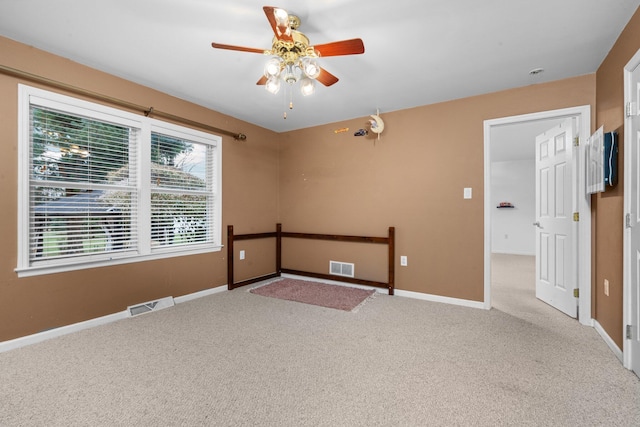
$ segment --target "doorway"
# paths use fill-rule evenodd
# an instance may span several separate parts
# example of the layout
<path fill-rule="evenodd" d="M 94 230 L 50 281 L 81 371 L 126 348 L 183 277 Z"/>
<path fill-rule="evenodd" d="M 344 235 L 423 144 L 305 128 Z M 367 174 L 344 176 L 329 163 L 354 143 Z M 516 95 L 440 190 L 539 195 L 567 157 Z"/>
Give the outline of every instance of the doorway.
<path fill-rule="evenodd" d="M 492 197 L 492 163 L 507 151 L 516 147 L 506 144 L 502 148 L 500 137 L 501 131 L 507 130 L 524 134 L 530 131 L 531 135 L 522 151 L 530 151 L 530 159 L 534 160 L 535 144 L 535 137 L 541 133 L 567 118 L 575 118 L 578 124 L 580 146 L 576 154 L 575 165 L 580 169 L 575 173 L 576 188 L 574 196 L 576 211 L 579 215 L 579 219 L 574 228 L 573 235 L 581 244 L 575 246 L 575 252 L 573 266 L 579 291 L 578 321 L 583 324 L 592 326 L 591 309 L 591 232 L 590 199 L 587 195 L 583 170 L 580 165 L 584 165 L 586 143 L 590 134 L 590 106 L 581 106 L 570 108 L 488 120 L 484 121 L 484 149 L 485 169 L 484 204 L 485 208 L 484 271 L 484 308 L 491 309 L 491 281 L 492 277 L 491 260 L 494 240 L 498 237 L 493 233 L 493 220 L 498 211 Z M 532 223 L 527 227 L 533 227 Z"/>

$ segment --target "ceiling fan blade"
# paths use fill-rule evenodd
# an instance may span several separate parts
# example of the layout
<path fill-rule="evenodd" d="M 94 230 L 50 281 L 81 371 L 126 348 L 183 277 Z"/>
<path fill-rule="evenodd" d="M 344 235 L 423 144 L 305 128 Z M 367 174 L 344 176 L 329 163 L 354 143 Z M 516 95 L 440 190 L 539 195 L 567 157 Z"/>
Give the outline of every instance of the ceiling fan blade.
<path fill-rule="evenodd" d="M 268 6 L 264 6 L 263 9 L 272 28 L 275 35 L 278 40 L 293 41 L 293 39 L 291 35 L 291 31 L 289 23 L 288 12 L 285 10 L 280 8 Z"/>
<path fill-rule="evenodd" d="M 255 84 L 258 85 L 265 85 L 267 81 L 267 77 L 263 76 L 258 80 L 259 81 Z"/>
<path fill-rule="evenodd" d="M 213 48 L 230 50 L 246 52 L 264 54 L 266 50 L 262 49 L 252 48 L 246 47 L 221 44 L 213 42 L 212 44 L 211 44 Z"/>
<path fill-rule="evenodd" d="M 356 38 L 358 39 L 353 39 L 334 42 L 312 46 L 320 57 L 338 56 L 343 55 L 360 54 L 364 53 L 365 49 L 362 39 Z"/>
<path fill-rule="evenodd" d="M 339 80 L 338 78 L 327 71 L 321 67 L 321 71 L 316 80 L 328 87 L 334 84 Z"/>

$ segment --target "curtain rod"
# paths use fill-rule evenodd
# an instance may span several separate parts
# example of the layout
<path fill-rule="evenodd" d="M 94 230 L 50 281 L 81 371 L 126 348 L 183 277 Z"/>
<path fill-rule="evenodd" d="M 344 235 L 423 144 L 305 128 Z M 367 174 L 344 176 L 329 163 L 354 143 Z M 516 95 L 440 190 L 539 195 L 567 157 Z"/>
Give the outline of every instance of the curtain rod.
<path fill-rule="evenodd" d="M 33 74 L 6 66 L 0 64 L 0 73 L 63 90 L 79 95 L 85 96 L 125 108 L 132 110 L 141 112 L 147 117 L 151 115 L 201 129 L 230 136 L 237 140 L 246 140 L 246 135 L 242 133 L 236 133 L 204 124 L 202 123 L 157 110 L 152 107 L 146 107 L 126 101 L 97 93 L 64 83 Z"/>

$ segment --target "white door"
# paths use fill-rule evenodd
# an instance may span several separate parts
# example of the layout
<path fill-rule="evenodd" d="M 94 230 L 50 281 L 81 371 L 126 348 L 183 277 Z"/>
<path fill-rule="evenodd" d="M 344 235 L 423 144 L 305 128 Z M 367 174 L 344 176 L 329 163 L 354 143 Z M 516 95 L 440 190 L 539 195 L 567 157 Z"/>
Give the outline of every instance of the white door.
<path fill-rule="evenodd" d="M 534 224 L 536 231 L 536 297 L 572 317 L 577 318 L 577 299 L 574 295 L 576 284 L 576 274 L 573 270 L 574 243 L 573 230 L 573 189 L 574 182 L 573 161 L 574 119 L 568 119 L 561 124 L 536 137 L 536 218 Z"/>
<path fill-rule="evenodd" d="M 640 169 L 640 117 L 638 113 L 638 107 L 640 87 L 640 65 L 631 74 L 631 82 L 630 101 L 634 107 L 629 118 L 628 140 L 630 144 L 625 145 L 625 157 L 629 166 L 624 185 L 626 189 L 628 200 L 626 223 L 627 240 L 629 247 L 625 252 L 627 275 L 629 279 L 629 299 L 626 303 L 629 313 L 627 317 L 630 321 L 630 334 L 626 337 L 629 341 L 625 349 L 631 355 L 629 368 L 640 376 L 640 315 L 639 311 L 640 301 Z"/>

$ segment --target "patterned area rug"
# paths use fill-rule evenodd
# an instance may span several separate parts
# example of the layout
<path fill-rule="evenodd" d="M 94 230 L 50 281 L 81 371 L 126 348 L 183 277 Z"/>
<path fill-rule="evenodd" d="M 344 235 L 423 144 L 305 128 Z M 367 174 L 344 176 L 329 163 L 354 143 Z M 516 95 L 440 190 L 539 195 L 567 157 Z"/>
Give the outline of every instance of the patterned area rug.
<path fill-rule="evenodd" d="M 352 287 L 328 284 L 316 282 L 286 278 L 251 289 L 250 292 L 259 295 L 320 306 L 347 311 L 354 311 L 368 299 L 372 297 L 376 291 L 356 288 Z"/>

